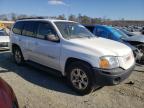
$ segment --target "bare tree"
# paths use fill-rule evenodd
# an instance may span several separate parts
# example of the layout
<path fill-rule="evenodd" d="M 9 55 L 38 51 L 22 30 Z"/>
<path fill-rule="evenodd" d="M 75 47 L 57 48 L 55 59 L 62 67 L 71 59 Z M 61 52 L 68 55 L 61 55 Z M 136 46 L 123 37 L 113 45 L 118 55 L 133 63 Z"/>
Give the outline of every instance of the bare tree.
<path fill-rule="evenodd" d="M 68 20 L 73 21 L 77 21 L 77 17 L 74 15 L 70 15 L 68 19 Z"/>
<path fill-rule="evenodd" d="M 62 15 L 60 15 L 56 18 L 62 20 L 66 20 L 66 18 L 64 14 Z"/>
<path fill-rule="evenodd" d="M 0 15 L 0 20 L 7 21 L 8 19 L 7 15 L 3 14 L 4 15 Z"/>

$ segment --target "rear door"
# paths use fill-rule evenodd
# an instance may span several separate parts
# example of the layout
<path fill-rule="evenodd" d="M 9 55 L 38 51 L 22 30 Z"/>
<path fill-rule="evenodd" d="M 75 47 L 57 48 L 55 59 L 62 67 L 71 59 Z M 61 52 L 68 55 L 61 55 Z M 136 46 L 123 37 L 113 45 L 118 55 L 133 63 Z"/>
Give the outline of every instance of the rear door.
<path fill-rule="evenodd" d="M 23 53 L 24 51 L 25 53 L 24 48 L 24 40 L 22 36 L 22 35 L 23 21 L 19 21 L 15 23 L 12 30 L 10 37 L 11 42 L 10 40 L 11 44 L 15 44 L 19 45 Z"/>
<path fill-rule="evenodd" d="M 36 35 L 37 23 L 33 21 L 26 21 L 25 20 L 23 29 L 22 34 L 22 38 L 24 38 L 23 41 L 24 39 L 23 45 L 24 43 L 24 49 L 26 57 L 28 60 L 35 60 L 36 58 L 35 57 L 35 53 L 33 53 L 35 49 L 36 43 Z"/>

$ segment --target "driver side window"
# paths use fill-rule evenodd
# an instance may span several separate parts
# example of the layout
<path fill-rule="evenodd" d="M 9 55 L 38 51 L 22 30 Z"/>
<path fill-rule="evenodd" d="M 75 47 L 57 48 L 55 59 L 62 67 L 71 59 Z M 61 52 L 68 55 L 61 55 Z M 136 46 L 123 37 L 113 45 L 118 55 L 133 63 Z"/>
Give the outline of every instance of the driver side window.
<path fill-rule="evenodd" d="M 52 38 L 54 38 L 51 36 L 56 36 L 56 34 L 53 28 L 50 24 L 46 23 L 39 23 L 38 29 L 37 32 L 37 38 L 41 39 L 48 40 L 49 36 Z"/>

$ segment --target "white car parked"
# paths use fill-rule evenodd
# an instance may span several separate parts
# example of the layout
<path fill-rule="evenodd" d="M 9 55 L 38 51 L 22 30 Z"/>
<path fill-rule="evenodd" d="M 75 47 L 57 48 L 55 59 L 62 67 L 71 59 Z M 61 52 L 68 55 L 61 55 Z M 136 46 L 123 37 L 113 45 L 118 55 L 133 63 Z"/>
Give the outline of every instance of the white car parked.
<path fill-rule="evenodd" d="M 9 47 L 10 39 L 8 35 L 5 31 L 1 30 L 0 31 L 0 49 L 8 49 Z"/>
<path fill-rule="evenodd" d="M 81 94 L 87 94 L 96 89 L 102 86 L 109 85 L 113 85 L 118 84 L 129 76 L 134 68 L 135 62 L 132 50 L 127 46 L 121 43 L 114 41 L 98 37 L 93 36 L 85 27 L 80 24 L 76 22 L 69 21 L 63 20 L 38 19 L 37 19 L 23 19 L 16 21 L 12 29 L 10 39 L 11 37 L 11 47 L 14 58 L 16 63 L 20 65 L 24 62 L 30 62 L 38 64 L 44 67 L 48 67 L 56 70 L 64 76 L 66 76 L 72 88 L 77 92 Z"/>

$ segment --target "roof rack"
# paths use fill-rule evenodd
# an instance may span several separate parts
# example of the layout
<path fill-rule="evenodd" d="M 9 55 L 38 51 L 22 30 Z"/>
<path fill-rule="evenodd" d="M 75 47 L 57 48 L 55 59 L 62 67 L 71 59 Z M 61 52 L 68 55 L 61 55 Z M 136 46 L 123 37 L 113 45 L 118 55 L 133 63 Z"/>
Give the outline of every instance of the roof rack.
<path fill-rule="evenodd" d="M 16 20 L 20 20 L 29 19 L 46 19 L 43 17 L 28 17 L 26 18 L 19 18 Z"/>

